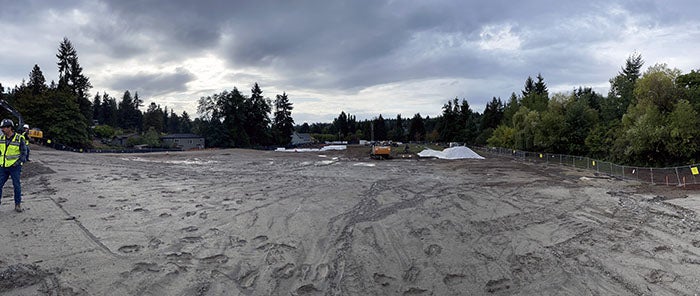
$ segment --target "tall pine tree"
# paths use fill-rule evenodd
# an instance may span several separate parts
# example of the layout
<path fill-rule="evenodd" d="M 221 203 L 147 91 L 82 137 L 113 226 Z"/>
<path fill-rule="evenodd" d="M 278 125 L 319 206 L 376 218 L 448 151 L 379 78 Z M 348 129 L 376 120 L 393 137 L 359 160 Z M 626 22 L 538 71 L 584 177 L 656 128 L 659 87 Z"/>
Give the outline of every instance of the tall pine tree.
<path fill-rule="evenodd" d="M 286 93 L 276 95 L 274 117 L 272 129 L 276 144 L 286 146 L 291 140 L 291 136 L 294 130 L 294 121 L 291 115 L 291 111 L 293 110 L 293 105 L 289 100 Z"/>

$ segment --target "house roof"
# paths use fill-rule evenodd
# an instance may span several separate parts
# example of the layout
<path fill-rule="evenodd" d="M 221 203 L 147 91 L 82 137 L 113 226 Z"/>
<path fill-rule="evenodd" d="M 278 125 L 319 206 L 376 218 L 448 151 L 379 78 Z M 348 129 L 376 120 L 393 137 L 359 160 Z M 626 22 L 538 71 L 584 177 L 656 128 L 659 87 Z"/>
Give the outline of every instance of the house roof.
<path fill-rule="evenodd" d="M 295 135 L 301 139 L 307 141 L 311 141 L 311 134 L 309 133 L 300 133 L 294 132 L 293 135 Z"/>
<path fill-rule="evenodd" d="M 126 139 L 132 137 L 138 136 L 138 134 L 136 133 L 128 133 L 130 134 L 126 134 L 118 135 L 114 136 L 114 138 L 119 139 Z"/>
<path fill-rule="evenodd" d="M 160 137 L 163 139 L 190 139 L 195 138 L 199 139 L 204 137 L 194 134 L 170 134 Z"/>

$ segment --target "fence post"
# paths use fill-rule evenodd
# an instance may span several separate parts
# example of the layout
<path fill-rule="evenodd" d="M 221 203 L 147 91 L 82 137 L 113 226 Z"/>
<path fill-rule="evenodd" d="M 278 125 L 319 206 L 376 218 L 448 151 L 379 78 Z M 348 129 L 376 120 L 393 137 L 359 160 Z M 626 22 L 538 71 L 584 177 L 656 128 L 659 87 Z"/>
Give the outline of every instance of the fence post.
<path fill-rule="evenodd" d="M 654 181 L 653 168 L 650 168 L 650 172 L 651 182 L 652 185 L 655 185 Z"/>
<path fill-rule="evenodd" d="M 677 178 L 678 183 L 679 187 L 681 184 L 679 171 L 678 173 L 678 167 L 676 167 L 675 170 Z"/>
<path fill-rule="evenodd" d="M 625 165 L 621 166 L 622 170 L 622 177 L 624 180 L 625 176 L 625 166 L 623 166 Z M 611 165 L 612 167 L 612 162 Z"/>

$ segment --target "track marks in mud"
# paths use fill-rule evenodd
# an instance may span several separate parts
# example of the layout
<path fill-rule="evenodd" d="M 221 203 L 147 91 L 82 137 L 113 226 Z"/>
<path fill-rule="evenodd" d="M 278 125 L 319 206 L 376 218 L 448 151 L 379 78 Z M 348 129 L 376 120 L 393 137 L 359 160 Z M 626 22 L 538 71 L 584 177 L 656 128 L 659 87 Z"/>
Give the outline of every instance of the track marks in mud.
<path fill-rule="evenodd" d="M 509 279 L 505 278 L 501 278 L 494 280 L 490 280 L 486 283 L 485 288 L 486 292 L 491 293 L 497 293 L 510 289 L 511 282 Z"/>
<path fill-rule="evenodd" d="M 43 295 L 86 295 L 85 291 L 77 290 L 72 287 L 63 281 L 59 281 L 58 276 L 62 271 L 58 268 L 46 270 L 34 264 L 17 264 L 11 265 L 0 271 L 0 292 L 16 295 L 32 295 L 40 293 Z"/>

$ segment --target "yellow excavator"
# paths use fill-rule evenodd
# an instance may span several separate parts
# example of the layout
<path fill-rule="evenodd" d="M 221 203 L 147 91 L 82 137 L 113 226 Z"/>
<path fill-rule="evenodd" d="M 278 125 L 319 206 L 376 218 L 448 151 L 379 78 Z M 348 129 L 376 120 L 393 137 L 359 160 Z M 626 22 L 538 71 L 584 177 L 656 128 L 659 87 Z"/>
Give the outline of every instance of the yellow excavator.
<path fill-rule="evenodd" d="M 4 100 L 0 99 L 0 107 L 2 107 L 5 109 L 18 119 L 18 123 L 15 128 L 17 132 L 22 133 L 22 129 L 24 125 L 24 121 L 22 116 L 21 115 L 17 110 Z"/>
<path fill-rule="evenodd" d="M 370 154 L 371 158 L 376 159 L 387 159 L 391 158 L 391 146 L 389 145 L 380 145 L 374 144 L 376 145 L 372 145 Z"/>
<path fill-rule="evenodd" d="M 23 118 L 20 112 L 10 105 L 7 101 L 0 99 L 0 107 L 3 107 L 5 109 L 18 119 L 18 123 L 16 127 L 15 126 L 15 131 L 19 133 L 23 133 L 23 129 L 25 125 Z M 37 128 L 33 128 L 28 131 L 28 136 L 30 141 L 35 142 L 41 141 L 43 138 L 43 132 Z"/>

